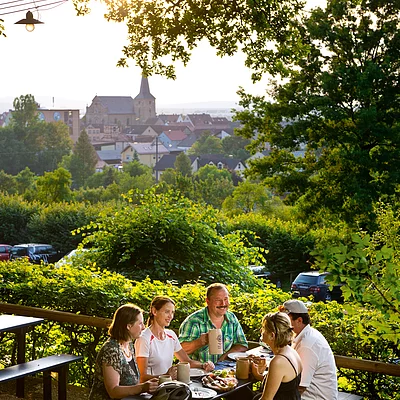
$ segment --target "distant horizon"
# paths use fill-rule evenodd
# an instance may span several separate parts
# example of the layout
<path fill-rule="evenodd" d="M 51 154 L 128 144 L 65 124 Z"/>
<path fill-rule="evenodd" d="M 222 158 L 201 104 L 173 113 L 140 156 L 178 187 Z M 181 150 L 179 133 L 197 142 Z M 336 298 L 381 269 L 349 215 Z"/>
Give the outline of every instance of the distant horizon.
<path fill-rule="evenodd" d="M 164 104 L 158 104 L 156 99 L 156 108 L 157 114 L 168 113 L 174 113 L 168 110 L 182 110 L 181 112 L 176 111 L 176 113 L 193 113 L 193 110 L 199 109 L 203 111 L 209 109 L 215 111 L 229 111 L 233 108 L 241 108 L 236 101 L 231 100 L 217 100 L 188 102 Z M 88 103 L 81 100 L 58 98 L 54 98 L 54 104 L 48 105 L 49 101 L 49 96 L 34 96 L 36 101 L 40 104 L 40 108 L 47 109 L 79 109 L 81 117 L 86 114 L 86 106 L 90 105 L 92 100 Z M 16 96 L 15 98 L 10 97 L 4 97 L 0 98 L 0 113 L 3 113 L 13 109 L 13 103 L 14 99 L 20 96 Z M 53 103 L 53 99 L 51 98 L 49 103 Z"/>

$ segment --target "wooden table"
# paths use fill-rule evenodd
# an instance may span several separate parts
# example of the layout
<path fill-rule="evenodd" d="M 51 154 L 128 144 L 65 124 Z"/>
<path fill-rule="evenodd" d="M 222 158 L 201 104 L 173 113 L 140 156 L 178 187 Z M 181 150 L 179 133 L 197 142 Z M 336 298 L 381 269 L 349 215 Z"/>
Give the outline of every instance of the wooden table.
<path fill-rule="evenodd" d="M 238 385 L 233 389 L 229 391 L 225 392 L 221 392 L 217 394 L 217 395 L 207 400 L 218 400 L 222 398 L 234 398 L 236 394 L 241 393 L 242 395 L 242 391 L 247 389 L 251 390 L 254 380 L 250 379 L 244 380 L 238 380 Z M 216 365 L 216 369 L 235 368 L 235 362 L 227 360 L 222 362 L 218 362 Z M 143 394 L 141 395 L 137 395 L 125 397 L 121 400 L 149 400 L 152 396 L 149 394 Z M 204 387 L 201 381 L 201 378 L 191 378 L 192 380 L 188 387 Z M 238 396 L 242 399 L 244 397 Z"/>
<path fill-rule="evenodd" d="M 45 320 L 42 318 L 38 318 L 22 316 L 12 315 L 0 315 L 0 332 L 12 332 L 16 334 L 17 338 L 17 363 L 20 364 L 25 363 L 26 359 L 26 334 L 29 328 L 36 325 L 40 324 Z M 17 380 L 16 387 L 16 391 L 17 397 L 24 397 L 24 378 L 22 378 Z"/>

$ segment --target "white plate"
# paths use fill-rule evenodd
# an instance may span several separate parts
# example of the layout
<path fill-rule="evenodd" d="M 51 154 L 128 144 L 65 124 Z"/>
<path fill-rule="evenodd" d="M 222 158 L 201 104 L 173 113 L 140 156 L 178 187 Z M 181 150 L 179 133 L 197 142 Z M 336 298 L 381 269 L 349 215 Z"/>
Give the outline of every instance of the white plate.
<path fill-rule="evenodd" d="M 200 377 L 208 374 L 207 373 L 205 370 L 197 368 L 191 368 L 190 371 L 190 377 Z"/>
<path fill-rule="evenodd" d="M 233 353 L 229 353 L 228 356 L 231 360 L 235 360 L 239 357 L 247 357 L 247 353 L 245 352 L 235 352 Z"/>
<path fill-rule="evenodd" d="M 193 387 L 195 388 L 191 388 L 192 396 L 193 399 L 202 399 L 215 397 L 218 393 L 215 390 L 207 388 L 201 387 Z"/>

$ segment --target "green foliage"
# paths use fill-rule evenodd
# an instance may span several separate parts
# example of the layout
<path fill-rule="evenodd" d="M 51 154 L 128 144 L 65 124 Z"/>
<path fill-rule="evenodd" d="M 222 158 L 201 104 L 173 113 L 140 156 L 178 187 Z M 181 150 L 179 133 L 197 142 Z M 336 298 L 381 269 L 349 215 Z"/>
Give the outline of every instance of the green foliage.
<path fill-rule="evenodd" d="M 240 159 L 241 160 L 245 160 L 249 158 L 251 154 L 244 148 L 250 144 L 251 140 L 238 136 L 230 136 L 223 138 L 221 143 L 225 154 L 227 157 L 231 156 L 231 157 Z"/>
<path fill-rule="evenodd" d="M 237 114 L 237 119 L 244 123 L 243 136 L 252 138 L 256 130 L 258 135 L 252 146 L 253 151 L 264 149 L 266 141 L 271 144 L 271 155 L 262 159 L 252 161 L 252 175 L 262 179 L 281 194 L 290 193 L 290 202 L 300 199 L 305 215 L 312 215 L 325 208 L 354 226 L 373 228 L 374 218 L 372 205 L 381 198 L 385 199 L 396 192 L 400 176 L 399 134 L 400 88 L 398 84 L 400 32 L 398 28 L 398 17 L 399 7 L 392 2 L 329 0 L 325 9 L 317 8 L 309 13 L 297 16 L 297 33 L 285 47 L 287 54 L 294 54 L 293 58 L 279 60 L 288 74 L 287 79 L 274 82 L 268 94 L 269 101 L 262 97 L 242 95 L 241 104 L 246 110 Z M 305 148 L 304 157 L 297 157 L 291 153 Z M 297 58 L 299 48 L 303 49 L 308 54 Z"/>
<path fill-rule="evenodd" d="M 0 192 L 2 192 L 10 194 L 15 194 L 16 190 L 15 185 L 15 179 L 12 175 L 6 174 L 2 169 L 0 172 Z"/>
<path fill-rule="evenodd" d="M 71 172 L 74 184 L 77 188 L 85 185 L 89 177 L 95 173 L 95 168 L 98 158 L 95 150 L 93 147 L 85 130 L 83 130 L 80 135 L 76 143 L 74 148 L 73 153 L 69 160 L 65 160 L 67 165 L 65 167 Z"/>
<path fill-rule="evenodd" d="M 123 167 L 123 171 L 133 177 L 135 177 L 143 175 L 150 173 L 151 175 L 152 171 L 153 170 L 149 167 L 145 165 L 140 163 L 139 160 L 134 159 L 133 161 L 128 163 L 124 163 Z M 136 157 L 138 157 L 136 150 L 135 153 Z"/>
<path fill-rule="evenodd" d="M 139 281 L 149 276 L 153 279 L 167 280 L 172 279 L 182 283 L 199 279 L 209 282 L 217 280 L 227 282 L 236 282 L 245 288 L 255 280 L 245 268 L 240 268 L 241 260 L 254 250 L 246 248 L 237 237 L 221 237 L 215 230 L 219 215 L 211 208 L 199 206 L 187 199 L 171 192 L 156 194 L 153 189 L 142 194 L 137 192 L 127 199 L 130 203 L 113 215 L 104 215 L 95 223 L 88 225 L 84 230 L 86 236 L 82 242 L 99 250 L 97 264 L 101 267 L 116 271 Z M 233 243 L 237 251 L 232 253 Z"/>
<path fill-rule="evenodd" d="M 33 188 L 35 180 L 35 175 L 27 166 L 26 168 L 18 173 L 15 178 L 16 187 L 18 194 L 23 194 L 27 191 Z"/>
<path fill-rule="evenodd" d="M 14 99 L 13 103 L 14 111 L 12 115 L 12 124 L 19 128 L 25 128 L 36 124 L 39 120 L 37 112 L 39 106 L 35 99 L 33 95 L 27 94 Z"/>
<path fill-rule="evenodd" d="M 251 213 L 239 215 L 229 220 L 226 228 L 229 232 L 238 230 L 243 232 L 253 246 L 262 248 L 267 251 L 265 255 L 266 265 L 268 270 L 277 274 L 287 274 L 292 273 L 294 274 L 311 269 L 309 264 L 312 259 L 309 252 L 314 249 L 316 238 L 305 225 L 291 221 L 282 221 L 278 219 L 266 219 L 263 215 Z"/>
<path fill-rule="evenodd" d="M 2 169 L 7 173 L 15 175 L 26 168 L 28 168 L 36 174 L 43 174 L 44 171 L 51 171 L 57 168 L 57 164 L 62 160 L 62 157 L 70 152 L 72 147 L 72 142 L 69 136 L 69 131 L 67 126 L 63 123 L 48 123 L 39 121 L 38 114 L 38 106 L 31 94 L 14 99 L 14 103 L 15 111 L 12 112 L 11 125 L 0 129 L 0 148 L 3 148 L 0 158 L 0 170 Z"/>
<path fill-rule="evenodd" d="M 35 213 L 40 204 L 34 203 L 29 203 L 17 196 L 7 196 L 0 193 L 0 242 L 15 245 L 13 244 L 23 243 L 29 241 L 29 235 L 27 227 L 30 220 Z"/>
<path fill-rule="evenodd" d="M 174 64 L 178 61 L 186 65 L 190 58 L 192 50 L 200 43 L 206 40 L 214 47 L 219 55 L 233 55 L 240 48 L 246 55 L 246 66 L 255 69 L 254 79 L 265 70 L 272 74 L 285 71 L 285 63 L 292 63 L 297 53 L 301 51 L 300 33 L 292 28 L 296 23 L 296 16 L 303 6 L 303 2 L 296 0 L 286 0 L 272 3 L 258 2 L 240 2 L 228 0 L 199 3 L 186 0 L 177 3 L 171 0 L 160 2 L 153 0 L 119 4 L 112 2 L 105 2 L 108 10 L 104 17 L 110 21 L 125 22 L 129 31 L 128 42 L 122 51 L 124 55 L 117 65 L 126 66 L 129 59 L 133 59 L 147 77 L 156 72 L 174 79 L 175 73 Z M 88 0 L 78 0 L 74 3 L 78 14 L 89 13 Z M 275 46 L 267 46 L 272 40 Z M 296 42 L 298 48 L 294 49 Z M 285 49 L 290 47 L 291 51 Z"/>
<path fill-rule="evenodd" d="M 55 202 L 69 201 L 72 195 L 71 188 L 72 181 L 70 172 L 65 169 L 60 167 L 53 172 L 45 172 L 43 176 L 39 177 L 36 182 L 37 190 L 37 199 L 42 202 L 49 204 Z"/>
<path fill-rule="evenodd" d="M 180 173 L 184 176 L 189 176 L 189 178 L 192 174 L 192 170 L 191 161 L 189 157 L 183 152 L 181 152 L 176 158 L 174 165 L 176 171 Z"/>
<path fill-rule="evenodd" d="M 363 232 L 352 235 L 352 243 L 348 245 L 340 243 L 335 246 L 321 247 L 313 253 L 317 258 L 316 267 L 329 271 L 333 273 L 332 283 L 343 283 L 343 294 L 345 299 L 356 302 L 362 305 L 369 305 L 380 311 L 381 315 L 370 322 L 373 329 L 365 340 L 381 337 L 393 342 L 400 349 L 400 290 L 398 284 L 400 276 L 400 246 L 399 233 L 400 225 L 399 212 L 395 213 L 391 208 L 380 203 L 375 210 L 379 229 L 371 235 Z"/>
<path fill-rule="evenodd" d="M 215 208 L 221 209 L 222 204 L 226 197 L 232 194 L 234 188 L 231 175 L 229 171 L 225 169 L 219 169 L 213 165 L 205 165 L 198 170 L 194 175 L 194 191 L 195 195 L 200 201 L 204 201 L 206 204 L 211 205 Z"/>
<path fill-rule="evenodd" d="M 88 224 L 93 221 L 96 221 L 100 212 L 106 213 L 111 211 L 105 204 L 94 206 L 89 206 L 84 203 L 54 203 L 40 208 L 37 213 L 31 216 L 27 226 L 27 232 L 30 241 L 35 242 L 52 244 L 58 250 L 63 254 L 65 254 L 78 246 L 82 239 L 82 235 L 78 234 L 72 234 L 73 231 L 80 227 Z"/>
<path fill-rule="evenodd" d="M 210 131 L 205 131 L 202 135 L 192 146 L 188 152 L 188 154 L 198 155 L 196 156 L 207 154 L 222 154 L 224 153 L 222 145 L 221 140 L 216 137 L 212 135 Z"/>
<path fill-rule="evenodd" d="M 268 203 L 271 203 L 272 195 L 270 191 L 264 186 L 260 184 L 249 182 L 251 181 L 245 181 L 240 183 L 234 190 L 231 196 L 226 198 L 223 203 L 223 211 L 232 216 L 237 215 L 242 213 L 259 212 L 265 213 L 268 208 Z"/>

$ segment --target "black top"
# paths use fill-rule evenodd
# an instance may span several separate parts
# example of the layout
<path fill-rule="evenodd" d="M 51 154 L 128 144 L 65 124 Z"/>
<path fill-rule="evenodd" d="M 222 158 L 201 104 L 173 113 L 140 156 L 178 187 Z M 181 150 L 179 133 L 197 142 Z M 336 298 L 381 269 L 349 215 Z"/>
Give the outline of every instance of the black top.
<path fill-rule="evenodd" d="M 281 354 L 276 354 L 282 356 L 286 358 L 289 362 L 293 368 L 297 376 L 292 380 L 288 382 L 281 382 L 280 386 L 274 397 L 274 400 L 302 400 L 299 391 L 299 386 L 301 378 L 301 373 L 297 375 L 297 371 L 292 363 L 289 358 Z"/>

